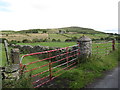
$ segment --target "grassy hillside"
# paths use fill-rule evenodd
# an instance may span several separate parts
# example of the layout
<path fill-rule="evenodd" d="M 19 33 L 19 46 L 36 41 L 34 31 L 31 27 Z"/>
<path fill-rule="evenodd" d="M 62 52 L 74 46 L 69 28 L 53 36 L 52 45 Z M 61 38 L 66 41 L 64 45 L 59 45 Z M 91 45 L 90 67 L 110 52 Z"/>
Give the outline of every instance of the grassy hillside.
<path fill-rule="evenodd" d="M 100 33 L 105 34 L 103 32 L 97 31 L 93 29 L 88 28 L 76 27 L 63 27 L 65 28 L 60 28 L 46 29 L 31 29 L 27 30 L 15 31 L 0 31 L 3 33 L 11 33 L 9 32 L 14 33 L 43 33 L 41 32 L 45 31 L 49 33 L 55 33 L 59 31 L 60 30 L 67 32 L 71 32 L 84 33 Z"/>
<path fill-rule="evenodd" d="M 14 40 L 19 41 L 23 41 L 25 39 L 31 40 L 36 39 L 47 39 L 47 41 L 52 41 L 52 39 L 56 39 L 56 40 L 60 39 L 60 41 L 65 41 L 67 39 L 78 38 L 82 36 L 83 35 L 90 37 L 92 39 L 98 39 L 113 38 L 118 36 L 116 35 L 111 34 L 98 31 L 97 31 L 93 29 L 88 28 L 76 27 L 63 27 L 65 28 L 61 28 L 45 29 L 31 29 L 27 30 L 15 31 L 2 31 L 1 30 L 0 35 L 1 33 L 0 38 L 4 38 L 8 39 L 8 41 Z"/>
<path fill-rule="evenodd" d="M 104 34 L 105 33 L 98 31 L 94 31 L 96 30 L 88 28 L 76 27 L 66 27 L 64 28 L 59 28 L 62 30 L 66 30 L 70 32 L 71 32 L 84 33 L 84 34 L 87 33 L 93 33 L 91 34 L 96 33 L 100 33 Z"/>

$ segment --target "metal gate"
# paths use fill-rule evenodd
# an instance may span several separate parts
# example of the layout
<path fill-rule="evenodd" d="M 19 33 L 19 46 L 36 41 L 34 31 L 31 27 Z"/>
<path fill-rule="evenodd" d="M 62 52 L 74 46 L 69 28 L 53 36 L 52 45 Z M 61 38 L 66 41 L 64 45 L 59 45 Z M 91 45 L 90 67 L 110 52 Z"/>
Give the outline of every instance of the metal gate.
<path fill-rule="evenodd" d="M 68 47 L 52 50 L 41 52 L 34 53 L 23 55 L 21 58 L 20 64 L 21 70 L 22 75 L 27 75 L 27 73 L 30 77 L 28 78 L 33 78 L 33 79 L 32 83 L 34 88 L 37 88 L 54 79 L 59 76 L 67 70 L 69 70 L 75 67 L 76 67 L 78 55 L 80 54 L 79 52 L 80 48 L 79 50 L 78 46 L 80 44 Z M 33 56 L 34 54 L 34 57 L 39 57 L 40 59 L 41 60 L 29 61 L 28 59 L 28 63 L 25 59 L 23 62 L 23 58 Z"/>

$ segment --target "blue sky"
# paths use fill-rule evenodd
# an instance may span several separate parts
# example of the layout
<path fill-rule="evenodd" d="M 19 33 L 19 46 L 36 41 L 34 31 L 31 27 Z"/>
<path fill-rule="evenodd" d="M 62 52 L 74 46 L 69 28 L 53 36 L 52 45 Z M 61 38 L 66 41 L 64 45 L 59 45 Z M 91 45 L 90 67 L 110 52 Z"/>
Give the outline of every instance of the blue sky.
<path fill-rule="evenodd" d="M 4 1 L 0 1 L 0 6 L 9 6 L 9 3 L 8 3 Z"/>
<path fill-rule="evenodd" d="M 88 28 L 91 28 L 100 31 L 117 33 L 118 23 L 118 1 L 120 0 L 0 0 L 0 30 L 20 30 L 38 28 L 58 28 L 63 27 L 76 26 Z"/>
<path fill-rule="evenodd" d="M 7 8 L 11 5 L 9 3 L 4 1 L 0 1 L 0 11 L 3 12 L 8 12 L 11 11 Z"/>

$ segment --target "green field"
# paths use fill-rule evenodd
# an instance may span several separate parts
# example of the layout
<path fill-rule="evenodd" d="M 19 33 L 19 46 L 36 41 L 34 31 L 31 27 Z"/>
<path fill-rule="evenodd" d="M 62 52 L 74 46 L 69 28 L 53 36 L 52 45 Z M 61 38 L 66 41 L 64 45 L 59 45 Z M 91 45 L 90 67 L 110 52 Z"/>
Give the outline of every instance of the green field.
<path fill-rule="evenodd" d="M 33 45 L 31 46 L 39 45 L 43 46 L 56 47 L 66 47 L 71 46 L 76 44 L 76 42 L 42 42 L 38 43 L 18 43 L 18 45 Z"/>
<path fill-rule="evenodd" d="M 48 35 L 50 39 L 50 40 L 54 39 L 58 40 L 59 38 L 61 41 L 65 41 L 65 40 L 69 38 L 67 37 L 66 37 L 60 34 L 48 34 Z"/>
<path fill-rule="evenodd" d="M 107 53 L 110 53 L 108 52 L 112 50 L 112 43 L 93 43 L 92 46 L 92 52 L 93 54 L 97 54 L 101 56 Z M 38 43 L 18 43 L 18 45 L 34 45 L 32 46 L 39 45 L 44 46 L 57 47 L 68 47 L 69 46 L 76 45 L 76 42 L 42 42 Z M 6 61 L 6 56 L 4 48 L 4 45 L 1 44 L 2 48 L 2 57 L 1 55 L 2 61 L 2 66 L 4 66 Z M 118 44 L 116 42 L 116 48 Z M 10 49 L 9 47 L 9 51 L 10 53 Z"/>
<path fill-rule="evenodd" d="M 93 43 L 92 46 L 92 53 L 95 54 L 99 54 L 101 56 L 109 53 L 112 49 L 112 43 L 110 42 L 108 43 Z M 66 47 L 78 44 L 75 42 L 42 42 L 40 43 L 18 43 L 18 45 L 33 45 L 31 46 L 39 45 L 43 46 L 56 47 Z M 117 43 L 116 44 L 117 46 Z M 98 47 L 97 48 L 97 46 L 98 46 Z"/>
<path fill-rule="evenodd" d="M 0 48 L 1 46 L 0 51 L 2 52 L 0 56 L 1 59 L 0 66 L 4 66 L 8 63 L 6 63 L 7 59 L 6 61 L 6 56 L 4 46 L 3 44 L 0 44 Z"/>
<path fill-rule="evenodd" d="M 75 37 L 79 38 L 84 35 L 92 39 L 98 39 L 108 37 L 110 35 L 104 34 L 62 34 L 67 36 L 70 37 Z"/>

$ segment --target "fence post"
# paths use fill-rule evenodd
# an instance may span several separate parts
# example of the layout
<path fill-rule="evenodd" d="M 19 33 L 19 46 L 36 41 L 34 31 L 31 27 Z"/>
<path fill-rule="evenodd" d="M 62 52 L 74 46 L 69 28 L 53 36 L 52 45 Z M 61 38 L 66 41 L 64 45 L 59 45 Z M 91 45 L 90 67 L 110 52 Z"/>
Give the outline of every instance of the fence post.
<path fill-rule="evenodd" d="M 78 56 L 80 60 L 80 62 L 84 61 L 85 59 L 89 57 L 92 53 L 92 40 L 89 38 L 83 35 L 80 39 L 77 40 L 78 43 L 80 47 L 79 46 L 80 50 L 80 55 Z M 78 53 L 79 53 L 79 52 L 78 51 Z"/>
<path fill-rule="evenodd" d="M 52 78 L 52 69 L 51 71 L 52 67 L 52 63 L 51 59 L 49 59 L 49 67 L 50 77 L 50 81 Z M 51 52 L 48 52 L 48 58 L 50 58 L 51 55 Z"/>
<path fill-rule="evenodd" d="M 66 49 L 66 56 L 67 68 L 68 66 L 68 46 Z"/>
<path fill-rule="evenodd" d="M 96 49 L 97 49 L 97 55 L 98 53 L 98 45 Z"/>
<path fill-rule="evenodd" d="M 20 64 L 19 54 L 20 55 L 19 49 L 15 48 L 13 49 L 11 49 L 11 63 L 14 64 Z"/>
<path fill-rule="evenodd" d="M 19 49 L 11 49 L 10 59 L 11 61 L 10 60 L 10 65 L 5 67 L 5 73 L 6 71 L 7 78 L 19 79 L 19 75 L 20 65 L 19 66 L 20 62 L 19 56 L 20 52 L 19 54 Z M 7 75 L 7 74 L 8 74 L 9 75 Z"/>
<path fill-rule="evenodd" d="M 114 52 L 115 48 L 115 40 L 112 40 L 112 49 Z"/>
<path fill-rule="evenodd" d="M 4 40 L 4 44 L 6 56 L 8 66 L 10 64 L 8 51 L 8 44 L 6 40 Z"/>

